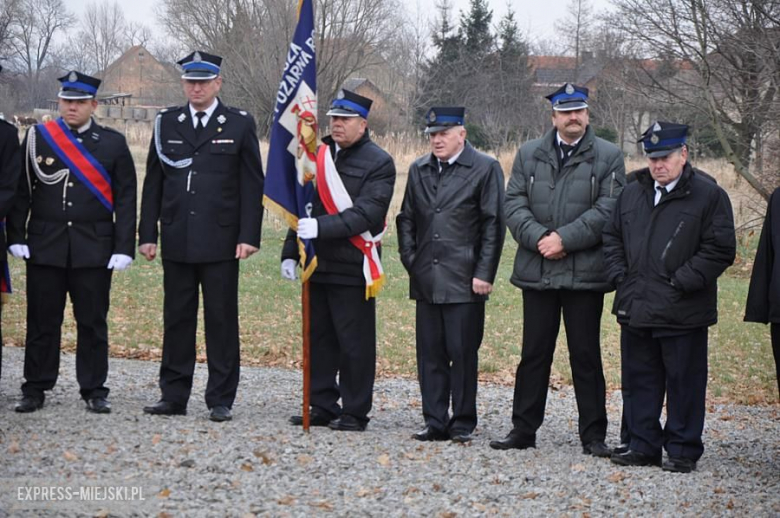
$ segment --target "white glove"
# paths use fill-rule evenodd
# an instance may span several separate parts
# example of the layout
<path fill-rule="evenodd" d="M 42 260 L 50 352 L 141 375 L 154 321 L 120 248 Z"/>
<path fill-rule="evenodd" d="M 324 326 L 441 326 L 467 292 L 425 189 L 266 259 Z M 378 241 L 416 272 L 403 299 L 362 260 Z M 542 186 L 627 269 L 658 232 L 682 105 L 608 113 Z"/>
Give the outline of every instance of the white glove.
<path fill-rule="evenodd" d="M 14 244 L 7 247 L 12 256 L 18 258 L 22 258 L 29 259 L 30 257 L 29 246 L 22 244 Z"/>
<path fill-rule="evenodd" d="M 302 239 L 312 239 L 317 238 L 318 234 L 318 221 L 314 218 L 302 218 L 298 220 L 298 237 Z"/>
<path fill-rule="evenodd" d="M 281 275 L 283 279 L 290 280 L 296 280 L 297 278 L 296 270 L 297 266 L 297 262 L 293 259 L 284 259 L 281 264 Z"/>
<path fill-rule="evenodd" d="M 131 257 L 123 254 L 113 254 L 110 259 L 107 268 L 115 270 L 120 271 L 126 270 L 131 264 L 133 260 Z"/>

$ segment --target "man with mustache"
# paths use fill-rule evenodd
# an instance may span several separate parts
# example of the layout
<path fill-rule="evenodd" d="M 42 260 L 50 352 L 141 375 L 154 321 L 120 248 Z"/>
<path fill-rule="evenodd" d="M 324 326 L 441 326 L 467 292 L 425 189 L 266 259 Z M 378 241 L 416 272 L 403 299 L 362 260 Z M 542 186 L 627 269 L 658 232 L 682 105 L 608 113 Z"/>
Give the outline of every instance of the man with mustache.
<path fill-rule="evenodd" d="M 545 135 L 522 146 L 516 156 L 506 194 L 505 211 L 508 228 L 518 244 L 511 282 L 523 291 L 523 334 L 522 357 L 517 370 L 512 418 L 513 429 L 504 439 L 492 441 L 489 445 L 495 449 L 524 449 L 536 446 L 536 433 L 543 421 L 551 366 L 562 314 L 566 331 L 573 380 L 579 414 L 579 432 L 583 453 L 606 458 L 612 453 L 605 443 L 607 420 L 605 405 L 605 384 L 600 353 L 600 326 L 604 294 L 612 289 L 605 276 L 602 252 L 602 232 L 625 182 L 625 168 L 622 154 L 616 146 L 596 136 L 589 124 L 588 89 L 568 83 L 546 97 L 552 104 L 552 120 L 554 127 Z"/>

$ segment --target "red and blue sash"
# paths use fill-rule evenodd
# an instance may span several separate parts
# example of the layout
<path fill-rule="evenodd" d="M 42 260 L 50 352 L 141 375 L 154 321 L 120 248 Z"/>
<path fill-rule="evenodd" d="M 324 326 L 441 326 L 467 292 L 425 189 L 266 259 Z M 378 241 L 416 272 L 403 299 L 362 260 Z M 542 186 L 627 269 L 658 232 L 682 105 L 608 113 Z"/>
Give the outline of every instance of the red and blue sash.
<path fill-rule="evenodd" d="M 109 211 L 113 213 L 113 194 L 110 176 L 105 169 L 72 134 L 63 119 L 59 119 L 35 126 L 40 135 L 42 135 L 51 148 L 77 178 L 92 191 L 98 199 Z"/>

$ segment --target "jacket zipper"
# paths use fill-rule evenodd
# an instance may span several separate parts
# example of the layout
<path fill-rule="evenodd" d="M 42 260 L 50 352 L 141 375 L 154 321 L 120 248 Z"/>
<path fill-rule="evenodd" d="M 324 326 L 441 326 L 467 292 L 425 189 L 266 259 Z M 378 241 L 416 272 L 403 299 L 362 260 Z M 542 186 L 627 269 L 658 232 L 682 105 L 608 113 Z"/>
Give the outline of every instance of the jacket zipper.
<path fill-rule="evenodd" d="M 685 225 L 685 220 L 680 221 L 673 234 L 667 243 L 662 253 L 661 258 L 661 262 L 664 262 L 668 252 L 671 247 L 673 242 Z"/>

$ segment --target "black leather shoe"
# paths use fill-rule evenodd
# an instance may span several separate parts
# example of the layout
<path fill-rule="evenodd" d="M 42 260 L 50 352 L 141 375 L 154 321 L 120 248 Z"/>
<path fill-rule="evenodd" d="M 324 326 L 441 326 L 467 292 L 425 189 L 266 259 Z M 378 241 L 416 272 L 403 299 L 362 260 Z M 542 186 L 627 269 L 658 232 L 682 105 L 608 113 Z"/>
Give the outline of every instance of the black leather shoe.
<path fill-rule="evenodd" d="M 228 407 L 224 406 L 216 406 L 211 408 L 209 418 L 211 421 L 218 422 L 223 422 L 232 420 L 232 416 L 231 411 Z"/>
<path fill-rule="evenodd" d="M 143 409 L 144 413 L 155 415 L 186 415 L 187 411 L 185 405 L 184 405 L 162 400 L 153 405 L 144 407 Z"/>
<path fill-rule="evenodd" d="M 655 455 L 647 455 L 637 451 L 630 450 L 622 454 L 612 454 L 610 458 L 611 462 L 619 465 L 628 466 L 661 466 L 661 454 Z"/>
<path fill-rule="evenodd" d="M 424 429 L 420 431 L 413 434 L 412 438 L 416 440 L 425 442 L 430 441 L 444 441 L 449 439 L 449 435 L 444 432 L 428 426 Z"/>
<path fill-rule="evenodd" d="M 328 425 L 329 429 L 340 431 L 358 431 L 363 432 L 366 428 L 366 423 L 360 421 L 355 417 L 348 415 L 342 415 L 342 416 L 331 421 Z"/>
<path fill-rule="evenodd" d="M 318 412 L 312 411 L 310 413 L 310 426 L 315 427 L 327 427 L 332 419 Z M 295 415 L 290 417 L 288 421 L 290 425 L 299 426 L 303 426 L 303 416 L 299 415 Z"/>
<path fill-rule="evenodd" d="M 497 450 L 501 450 L 518 449 L 522 450 L 524 449 L 535 448 L 535 442 L 531 441 L 525 440 L 518 435 L 510 433 L 504 439 L 494 440 L 489 443 L 490 447 Z"/>
<path fill-rule="evenodd" d="M 473 437 L 470 432 L 461 431 L 454 431 L 450 433 L 450 437 L 453 443 L 464 444 L 473 441 Z"/>
<path fill-rule="evenodd" d="M 695 470 L 697 463 L 691 459 L 679 457 L 669 457 L 667 461 L 664 462 L 662 468 L 664 471 L 680 473 L 689 473 Z"/>
<path fill-rule="evenodd" d="M 107 414 L 111 412 L 111 405 L 106 398 L 102 397 L 95 397 L 87 400 L 86 402 L 87 410 L 90 412 L 100 414 Z"/>
<path fill-rule="evenodd" d="M 42 408 L 44 403 L 44 399 L 28 395 L 24 395 L 15 405 L 15 411 L 21 413 L 29 413 L 33 412 Z"/>
<path fill-rule="evenodd" d="M 605 458 L 610 457 L 613 452 L 604 442 L 599 440 L 595 440 L 583 446 L 583 453 L 592 455 L 596 457 L 600 457 Z"/>
<path fill-rule="evenodd" d="M 612 453 L 615 454 L 623 454 L 629 451 L 629 443 L 621 443 L 620 445 L 613 449 Z"/>

